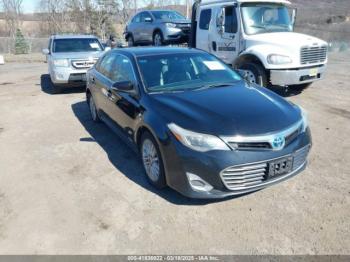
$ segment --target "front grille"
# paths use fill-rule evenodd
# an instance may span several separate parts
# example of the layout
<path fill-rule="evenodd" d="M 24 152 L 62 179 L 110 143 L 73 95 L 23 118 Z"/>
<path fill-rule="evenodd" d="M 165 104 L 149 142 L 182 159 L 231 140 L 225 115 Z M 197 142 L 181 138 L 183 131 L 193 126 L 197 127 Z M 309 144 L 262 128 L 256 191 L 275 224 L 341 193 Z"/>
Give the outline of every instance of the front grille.
<path fill-rule="evenodd" d="M 327 46 L 313 46 L 311 47 L 303 47 L 302 46 L 300 55 L 301 63 L 302 65 L 311 64 L 322 63 L 326 61 L 327 57 L 327 53 L 328 49 Z"/>
<path fill-rule="evenodd" d="M 78 68 L 76 69 L 81 69 L 90 68 L 95 64 L 97 60 L 96 59 L 94 60 L 73 60 L 72 63 L 73 67 Z"/>
<path fill-rule="evenodd" d="M 310 146 L 308 146 L 301 149 L 294 154 L 293 166 L 293 170 L 295 170 L 297 169 L 305 163 L 310 150 Z"/>
<path fill-rule="evenodd" d="M 190 26 L 188 25 L 177 25 L 178 28 L 182 30 L 182 32 L 186 34 L 190 33 Z"/>
<path fill-rule="evenodd" d="M 271 162 L 273 162 L 276 160 L 269 160 L 261 162 L 235 166 L 227 168 L 220 173 L 221 178 L 226 188 L 233 191 L 238 190 L 242 190 L 261 185 L 265 182 L 269 181 L 269 176 Z M 310 150 L 310 145 L 297 151 L 293 154 L 281 158 L 281 159 L 290 157 L 293 158 L 293 164 L 292 171 L 295 171 L 305 164 L 308 154 Z M 274 177 L 270 179 L 271 180 L 279 177 Z M 289 174 L 283 175 L 288 176 Z"/>
<path fill-rule="evenodd" d="M 266 142 L 251 142 L 253 143 L 247 142 L 245 143 L 241 142 L 237 143 L 229 142 L 229 145 L 233 148 L 237 150 L 243 150 L 260 149 L 272 149 L 270 143 Z"/>

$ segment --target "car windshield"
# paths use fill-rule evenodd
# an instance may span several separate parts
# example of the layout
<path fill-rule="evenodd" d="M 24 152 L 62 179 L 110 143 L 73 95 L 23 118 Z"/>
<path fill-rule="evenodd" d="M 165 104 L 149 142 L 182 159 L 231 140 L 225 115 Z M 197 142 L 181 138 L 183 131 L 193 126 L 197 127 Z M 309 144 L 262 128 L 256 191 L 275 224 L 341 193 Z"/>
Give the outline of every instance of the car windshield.
<path fill-rule="evenodd" d="M 173 11 L 153 11 L 152 13 L 157 20 L 163 20 L 180 19 L 187 19 L 184 16 L 177 12 Z"/>
<path fill-rule="evenodd" d="M 241 5 L 242 16 L 244 27 L 246 34 L 251 35 L 264 33 L 277 32 L 289 32 L 293 31 L 293 24 L 292 24 L 288 9 L 286 6 L 280 4 L 260 3 L 249 3 Z"/>
<path fill-rule="evenodd" d="M 90 38 L 78 38 L 76 39 L 58 39 L 54 40 L 53 47 L 53 53 L 57 53 L 76 52 L 88 52 L 101 51 L 103 50 L 101 45 L 98 39 Z"/>
<path fill-rule="evenodd" d="M 239 74 L 213 56 L 208 54 L 196 53 L 182 53 L 180 54 L 173 54 L 145 56 L 140 57 L 137 59 L 144 83 L 148 92 L 174 92 L 192 90 L 197 90 L 231 85 L 235 82 L 242 80 Z"/>

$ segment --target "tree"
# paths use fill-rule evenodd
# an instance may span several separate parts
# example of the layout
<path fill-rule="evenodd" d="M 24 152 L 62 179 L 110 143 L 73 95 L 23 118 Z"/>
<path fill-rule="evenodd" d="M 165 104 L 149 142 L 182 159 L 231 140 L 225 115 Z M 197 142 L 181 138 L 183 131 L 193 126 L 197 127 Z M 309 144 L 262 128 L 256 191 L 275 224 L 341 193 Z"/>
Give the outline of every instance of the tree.
<path fill-rule="evenodd" d="M 17 29 L 16 33 L 15 42 L 15 53 L 16 55 L 21 54 L 27 54 L 29 51 L 29 46 L 22 33 L 20 29 Z"/>
<path fill-rule="evenodd" d="M 10 36 L 14 38 L 16 34 L 16 30 L 20 27 L 20 17 L 22 10 L 22 6 L 23 0 L 0 0 L 0 3 L 2 7 L 4 13 L 7 30 Z"/>

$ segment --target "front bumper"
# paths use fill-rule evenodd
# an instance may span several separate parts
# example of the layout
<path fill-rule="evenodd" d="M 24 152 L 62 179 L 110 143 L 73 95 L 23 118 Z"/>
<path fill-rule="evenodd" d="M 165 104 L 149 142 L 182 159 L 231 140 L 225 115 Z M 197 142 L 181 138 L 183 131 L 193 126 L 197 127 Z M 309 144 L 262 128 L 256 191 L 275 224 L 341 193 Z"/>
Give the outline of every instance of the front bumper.
<path fill-rule="evenodd" d="M 86 75 L 88 68 L 84 69 L 74 69 L 70 67 L 54 67 L 50 72 L 51 79 L 54 84 L 81 84 L 86 82 Z"/>
<path fill-rule="evenodd" d="M 216 151 L 204 153 L 196 152 L 187 148 L 173 138 L 171 143 L 162 146 L 162 152 L 167 182 L 169 186 L 184 195 L 191 198 L 208 199 L 219 199 L 237 195 L 242 195 L 248 193 L 257 191 L 288 179 L 302 172 L 307 167 L 307 157 L 311 143 L 311 138 L 310 131 L 309 130 L 299 136 L 296 140 L 280 151 L 263 150 L 251 151 Z M 294 167 L 290 173 L 272 178 L 267 178 L 260 183 L 255 185 L 234 189 L 227 187 L 221 173 L 228 168 L 253 163 L 269 162 L 273 160 L 285 157 L 295 156 L 297 151 L 307 149 L 305 160 L 301 161 L 295 169 Z M 191 186 L 187 176 L 188 173 L 196 175 L 213 187 L 210 191 L 200 191 L 196 190 Z"/>
<path fill-rule="evenodd" d="M 167 43 L 184 43 L 188 41 L 189 39 L 189 32 L 184 32 L 182 29 L 178 28 L 168 28 L 165 30 L 164 37 L 164 41 Z"/>
<path fill-rule="evenodd" d="M 326 65 L 319 65 L 321 66 L 317 66 L 305 68 L 292 69 L 284 70 L 270 70 L 270 80 L 272 85 L 283 86 L 293 85 L 297 85 L 309 83 L 319 80 L 323 79 L 325 74 L 326 69 Z"/>

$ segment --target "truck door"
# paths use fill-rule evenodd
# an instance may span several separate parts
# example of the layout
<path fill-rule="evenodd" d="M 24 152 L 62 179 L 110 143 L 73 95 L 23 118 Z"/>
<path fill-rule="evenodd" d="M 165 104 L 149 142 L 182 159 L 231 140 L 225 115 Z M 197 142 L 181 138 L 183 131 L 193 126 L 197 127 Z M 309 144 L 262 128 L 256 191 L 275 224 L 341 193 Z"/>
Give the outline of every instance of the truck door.
<path fill-rule="evenodd" d="M 210 52 L 209 45 L 209 31 L 211 23 L 212 15 L 212 9 L 208 8 L 206 8 L 200 10 L 199 17 L 197 25 L 196 44 L 196 47 L 205 51 Z"/>
<path fill-rule="evenodd" d="M 228 64 L 232 64 L 238 54 L 239 50 L 239 36 L 240 38 L 239 29 L 238 16 L 237 9 L 236 5 L 225 5 L 218 9 L 218 12 L 216 17 L 216 21 L 211 22 L 217 26 L 211 26 L 209 36 L 210 48 L 210 52 L 218 57 Z"/>

